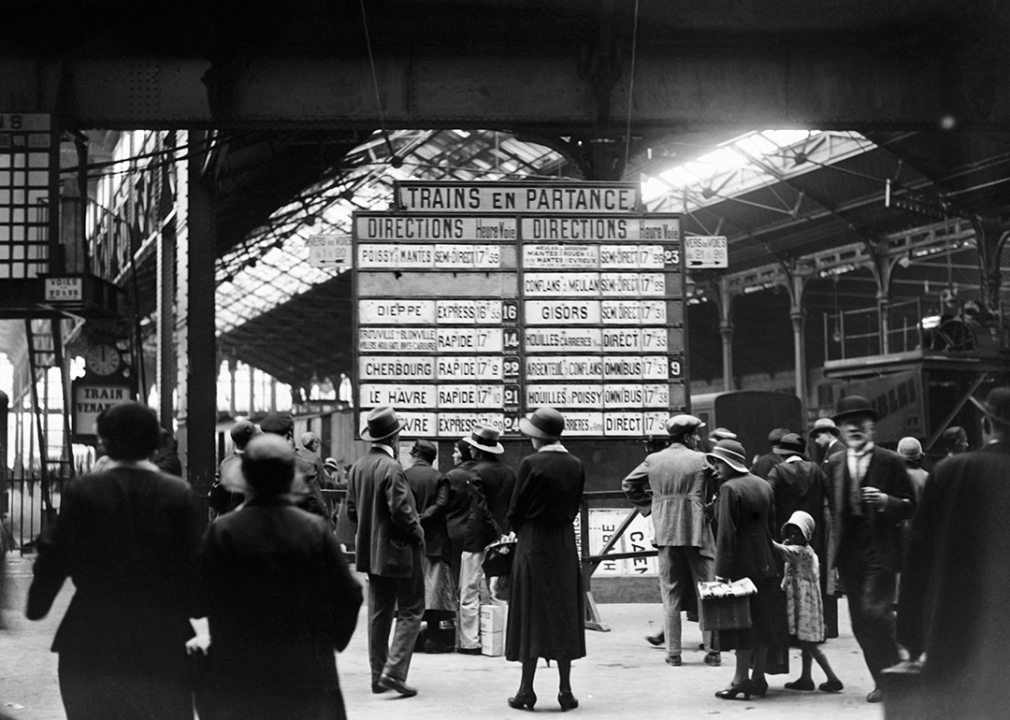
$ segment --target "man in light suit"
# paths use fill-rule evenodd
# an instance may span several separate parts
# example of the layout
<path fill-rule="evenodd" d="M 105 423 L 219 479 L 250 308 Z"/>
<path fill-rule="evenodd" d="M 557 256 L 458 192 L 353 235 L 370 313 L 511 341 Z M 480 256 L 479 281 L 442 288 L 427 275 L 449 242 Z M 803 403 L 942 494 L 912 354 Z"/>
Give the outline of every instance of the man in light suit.
<path fill-rule="evenodd" d="M 390 406 L 374 408 L 367 416 L 367 428 L 361 431 L 361 438 L 372 442 L 371 450 L 354 464 L 349 473 L 347 504 L 348 519 L 357 524 L 356 545 L 356 570 L 368 573 L 369 649 L 373 694 L 393 690 L 407 697 L 417 695 L 417 690 L 405 684 L 425 605 L 423 562 L 424 534 L 416 509 L 415 500 L 397 456 L 399 435 L 404 425 Z M 395 613 L 396 626 L 391 645 L 388 640 Z"/>
<path fill-rule="evenodd" d="M 665 613 L 664 630 L 667 646 L 667 665 L 682 666 L 681 625 L 681 608 L 685 592 L 697 593 L 697 582 L 714 580 L 715 543 L 710 523 L 704 512 L 705 502 L 712 494 L 705 468 L 704 454 L 696 450 L 698 439 L 696 432 L 705 425 L 697 417 L 677 414 L 666 422 L 671 444 L 667 448 L 651 454 L 622 481 L 622 490 L 644 516 L 652 515 L 657 549 L 660 588 Z M 708 651 L 704 661 L 711 665 L 720 665 L 720 653 L 714 650 L 712 632 L 706 631 L 703 636 Z M 646 491 L 651 486 L 651 497 Z"/>
<path fill-rule="evenodd" d="M 879 683 L 882 671 L 900 661 L 895 635 L 894 603 L 897 573 L 900 569 L 902 557 L 903 521 L 912 516 L 915 504 L 912 486 L 902 459 L 897 453 L 877 447 L 873 442 L 877 413 L 864 397 L 848 396 L 840 400 L 834 420 L 848 449 L 830 456 L 824 471 L 831 486 L 828 495 L 832 526 L 829 550 L 829 568 L 837 568 L 848 602 L 853 632 L 863 651 L 865 660 L 876 685 L 866 698 L 870 702 L 882 702 L 883 696 Z"/>

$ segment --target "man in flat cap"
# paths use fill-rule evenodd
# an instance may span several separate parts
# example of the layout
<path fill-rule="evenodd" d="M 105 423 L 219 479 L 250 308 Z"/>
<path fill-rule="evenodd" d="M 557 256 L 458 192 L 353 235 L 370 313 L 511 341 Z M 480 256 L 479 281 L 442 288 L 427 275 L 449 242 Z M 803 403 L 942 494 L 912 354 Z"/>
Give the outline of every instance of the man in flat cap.
<path fill-rule="evenodd" d="M 925 483 L 920 505 L 913 519 L 901 584 L 901 602 L 898 617 L 898 638 L 914 658 L 923 650 L 926 654 L 922 669 L 921 700 L 917 717 L 933 720 L 960 718 L 995 720 L 1006 717 L 1010 703 L 1010 684 L 1006 678 L 1005 654 L 1010 633 L 1010 602 L 1006 601 L 1010 580 L 1010 480 L 1010 388 L 1002 387 L 991 390 L 984 405 L 972 399 L 983 413 L 983 449 L 941 460 Z"/>
<path fill-rule="evenodd" d="M 697 593 L 697 582 L 714 580 L 715 543 L 711 525 L 702 508 L 713 492 L 705 468 L 705 455 L 697 450 L 699 440 L 696 432 L 705 425 L 696 416 L 675 415 L 666 422 L 670 440 L 668 448 L 651 454 L 622 481 L 622 488 L 628 498 L 644 516 L 652 515 L 658 556 L 658 573 L 664 612 L 664 633 L 667 645 L 666 663 L 676 667 L 682 665 L 681 622 L 682 604 L 686 593 Z M 711 665 L 720 665 L 721 655 L 714 649 L 712 633 L 706 630 L 704 637 L 707 653 L 704 661 Z M 646 491 L 651 487 L 651 497 Z"/>
<path fill-rule="evenodd" d="M 900 662 L 900 657 L 895 637 L 895 616 L 893 611 L 897 574 L 900 569 L 903 542 L 902 521 L 912 517 L 915 505 L 913 491 L 903 460 L 897 453 L 878 447 L 873 443 L 877 413 L 867 399 L 859 396 L 848 396 L 840 400 L 834 420 L 848 449 L 829 458 L 825 471 L 830 487 L 827 493 L 831 519 L 831 532 L 829 536 L 829 570 L 837 568 L 848 602 L 853 633 L 859 643 L 876 688 L 866 697 L 868 702 L 882 702 L 883 694 L 880 684 L 883 670 Z"/>
<path fill-rule="evenodd" d="M 767 480 L 771 469 L 782 462 L 785 459 L 779 447 L 779 443 L 784 436 L 790 433 L 790 430 L 786 428 L 775 428 L 768 434 L 768 441 L 770 445 L 769 452 L 757 458 L 750 469 L 750 473 Z"/>
<path fill-rule="evenodd" d="M 406 697 L 414 696 L 418 691 L 405 683 L 424 612 L 424 535 L 413 495 L 397 456 L 399 436 L 404 424 L 391 406 L 374 408 L 367 414 L 367 427 L 361 431 L 361 439 L 371 442 L 371 449 L 352 466 L 349 475 L 346 503 L 348 518 L 356 524 L 356 570 L 368 574 L 369 648 L 372 692 L 376 694 L 393 690 Z M 391 643 L 389 637 L 395 615 L 396 625 Z"/>
<path fill-rule="evenodd" d="M 432 466 L 437 454 L 437 447 L 429 440 L 417 439 L 411 449 L 412 464 L 404 473 L 414 497 L 425 538 L 424 577 L 425 578 L 424 649 L 425 653 L 453 652 L 455 648 L 455 614 L 457 602 L 456 589 L 449 563 L 449 543 L 446 513 L 450 498 L 450 483 L 448 477 Z"/>

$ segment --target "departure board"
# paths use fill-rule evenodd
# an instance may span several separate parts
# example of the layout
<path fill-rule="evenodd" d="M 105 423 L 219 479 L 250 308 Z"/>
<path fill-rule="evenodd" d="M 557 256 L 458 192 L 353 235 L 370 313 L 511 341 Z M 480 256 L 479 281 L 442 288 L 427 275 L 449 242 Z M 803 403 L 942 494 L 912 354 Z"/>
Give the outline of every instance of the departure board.
<path fill-rule="evenodd" d="M 638 186 L 631 183 L 434 183 L 409 181 L 397 184 L 396 211 L 354 213 L 353 233 L 358 428 L 371 408 L 391 404 L 406 422 L 405 436 L 456 439 L 480 423 L 495 426 L 506 436 L 519 435 L 518 418 L 546 404 L 566 414 L 566 437 L 635 438 L 664 430 L 665 419 L 685 407 L 685 344 L 683 294 L 683 256 L 678 218 L 674 215 L 639 212 Z"/>

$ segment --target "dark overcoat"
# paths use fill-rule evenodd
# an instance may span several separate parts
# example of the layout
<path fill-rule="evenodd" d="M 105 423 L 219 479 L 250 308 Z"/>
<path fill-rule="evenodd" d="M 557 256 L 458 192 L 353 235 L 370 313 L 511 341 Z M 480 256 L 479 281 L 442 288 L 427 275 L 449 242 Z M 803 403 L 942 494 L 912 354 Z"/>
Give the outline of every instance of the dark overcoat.
<path fill-rule="evenodd" d="M 349 520 L 356 523 L 356 570 L 387 577 L 408 578 L 412 576 L 415 561 L 420 563 L 424 544 L 424 536 L 413 496 L 400 463 L 383 450 L 375 447 L 356 462 L 350 470 L 346 503 Z"/>

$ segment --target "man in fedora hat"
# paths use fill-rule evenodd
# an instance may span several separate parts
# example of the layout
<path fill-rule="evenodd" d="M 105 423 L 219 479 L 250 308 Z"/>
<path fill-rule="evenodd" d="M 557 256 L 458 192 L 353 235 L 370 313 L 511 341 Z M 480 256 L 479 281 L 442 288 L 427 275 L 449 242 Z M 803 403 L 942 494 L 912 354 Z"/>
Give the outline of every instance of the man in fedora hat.
<path fill-rule="evenodd" d="M 644 517 L 652 515 L 658 556 L 659 585 L 664 609 L 664 634 L 667 645 L 667 665 L 682 666 L 681 623 L 682 602 L 686 593 L 696 594 L 697 582 L 714 580 L 715 543 L 710 522 L 702 509 L 712 493 L 706 473 L 704 455 L 696 450 L 699 440 L 696 432 L 705 425 L 699 418 L 681 413 L 669 419 L 666 425 L 670 440 L 668 448 L 651 454 L 624 478 L 621 488 Z M 704 661 L 711 665 L 720 665 L 720 653 L 713 649 L 712 633 L 706 630 L 703 640 L 708 651 Z"/>
<path fill-rule="evenodd" d="M 356 462 L 350 469 L 346 502 L 348 519 L 357 524 L 356 545 L 356 569 L 368 574 L 369 652 L 373 694 L 392 689 L 408 698 L 418 692 L 405 683 L 424 611 L 424 533 L 416 509 L 415 500 L 397 456 L 399 434 L 404 425 L 391 406 L 374 408 L 367 414 L 367 427 L 361 431 L 361 438 L 372 443 L 370 451 Z M 395 614 L 397 621 L 391 644 L 388 638 Z"/>
<path fill-rule="evenodd" d="M 475 463 L 471 470 L 471 503 L 461 560 L 460 579 L 460 606 L 459 653 L 480 655 L 480 590 L 484 577 L 482 567 L 485 547 L 510 531 L 507 513 L 516 478 L 514 471 L 502 462 L 500 456 L 504 453 L 499 430 L 490 426 L 476 426 L 464 440 L 470 447 L 471 455 Z"/>
<path fill-rule="evenodd" d="M 834 421 L 830 418 L 818 418 L 809 432 L 809 436 L 819 448 L 816 457 L 811 452 L 810 459 L 818 463 L 823 467 L 829 457 L 835 453 L 844 451 L 847 447 L 839 440 L 840 432 Z"/>
<path fill-rule="evenodd" d="M 790 433 L 790 429 L 780 427 L 772 430 L 768 436 L 768 441 L 770 445 L 769 452 L 757 458 L 751 466 L 750 473 L 767 480 L 769 474 L 772 468 L 783 461 L 783 456 L 779 448 L 779 444 L 783 436 Z"/>
<path fill-rule="evenodd" d="M 971 398 L 981 411 L 985 444 L 982 449 L 942 460 L 926 481 L 920 504 L 913 519 L 903 573 L 901 601 L 898 617 L 898 638 L 914 657 L 924 650 L 926 654 L 922 672 L 920 716 L 929 720 L 957 717 L 990 720 L 1006 717 L 1010 701 L 1010 684 L 1006 678 L 1005 654 L 1010 633 L 1010 603 L 1006 600 L 1010 583 L 1010 522 L 1010 387 L 993 388 L 984 404 Z"/>
<path fill-rule="evenodd" d="M 902 459 L 897 453 L 878 447 L 873 443 L 877 413 L 866 398 L 852 395 L 840 399 L 834 419 L 848 450 L 830 457 L 825 469 L 831 487 L 828 493 L 831 521 L 829 568 L 837 568 L 847 598 L 853 632 L 863 651 L 865 661 L 877 687 L 866 697 L 869 702 L 881 702 L 883 698 L 880 682 L 883 670 L 899 662 L 900 657 L 895 637 L 895 618 L 893 610 L 896 582 L 902 555 L 902 521 L 912 516 L 915 505 L 912 487 Z"/>

